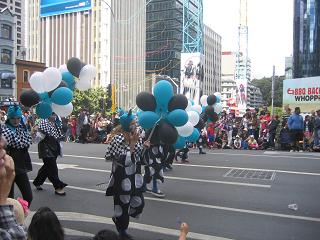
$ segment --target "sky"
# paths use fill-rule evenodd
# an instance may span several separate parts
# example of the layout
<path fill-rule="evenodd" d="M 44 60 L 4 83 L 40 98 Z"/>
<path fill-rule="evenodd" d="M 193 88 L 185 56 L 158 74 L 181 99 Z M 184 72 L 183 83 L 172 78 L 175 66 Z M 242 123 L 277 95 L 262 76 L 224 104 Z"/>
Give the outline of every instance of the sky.
<path fill-rule="evenodd" d="M 251 61 L 252 78 L 259 78 L 272 76 L 273 65 L 275 65 L 276 75 L 284 75 L 285 71 L 285 57 L 292 56 L 293 38 L 293 0 L 248 0 L 248 16 L 249 48 L 248 50 Z M 238 41 L 239 10 L 240 0 L 203 0 L 204 16 L 204 23 L 212 29 L 222 37 L 222 51 L 237 51 Z"/>

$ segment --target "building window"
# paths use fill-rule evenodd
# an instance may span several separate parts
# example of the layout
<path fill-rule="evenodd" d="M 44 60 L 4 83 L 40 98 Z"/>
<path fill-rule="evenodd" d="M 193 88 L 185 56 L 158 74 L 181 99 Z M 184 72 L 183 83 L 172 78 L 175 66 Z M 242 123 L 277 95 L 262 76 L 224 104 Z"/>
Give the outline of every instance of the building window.
<path fill-rule="evenodd" d="M 1 52 L 1 63 L 6 64 L 12 64 L 11 57 L 12 59 L 12 51 L 6 49 L 2 49 Z"/>
<path fill-rule="evenodd" d="M 30 74 L 31 73 L 27 70 L 23 70 L 23 81 L 24 83 L 28 82 Z"/>
<path fill-rule="evenodd" d="M 12 80 L 10 79 L 1 79 L 1 88 L 12 88 Z"/>
<path fill-rule="evenodd" d="M 6 24 L 2 24 L 1 27 L 1 38 L 10 39 L 12 39 L 12 28 L 11 26 Z"/>

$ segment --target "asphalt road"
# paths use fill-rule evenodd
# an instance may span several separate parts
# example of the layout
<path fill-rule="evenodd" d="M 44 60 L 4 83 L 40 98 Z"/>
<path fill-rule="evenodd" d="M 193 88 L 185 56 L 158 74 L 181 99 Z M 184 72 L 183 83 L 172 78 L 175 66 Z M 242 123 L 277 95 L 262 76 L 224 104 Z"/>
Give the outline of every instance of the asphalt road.
<path fill-rule="evenodd" d="M 210 239 L 243 239 L 263 240 L 304 239 L 302 240 L 320 239 L 320 155 L 316 153 L 299 153 L 225 150 L 214 150 L 205 155 L 190 153 L 190 164 L 175 164 L 173 171 L 167 172 L 165 183 L 160 185 L 161 190 L 167 195 L 164 199 L 158 199 L 149 194 L 145 194 L 146 204 L 143 214 L 139 220 L 132 219 L 129 228 L 129 233 L 139 240 L 151 240 L 158 239 L 169 240 L 178 239 L 179 221 L 186 221 L 190 226 L 189 239 L 205 240 Z M 64 157 L 58 159 L 60 178 L 69 185 L 66 189 L 66 197 L 55 196 L 52 186 L 48 184 L 44 185 L 44 191 L 39 192 L 34 189 L 34 199 L 30 210 L 34 211 L 42 206 L 48 206 L 55 211 L 62 222 L 67 234 L 82 236 L 91 236 L 100 230 L 106 228 L 116 230 L 111 219 L 113 212 L 113 202 L 112 197 L 105 197 L 104 188 L 95 186 L 108 180 L 112 163 L 104 161 L 105 145 L 64 143 Z M 30 180 L 34 178 L 42 162 L 38 159 L 35 145 L 30 150 L 33 161 L 34 170 L 29 174 Z M 288 204 L 297 204 L 298 210 L 293 210 L 288 208 Z"/>

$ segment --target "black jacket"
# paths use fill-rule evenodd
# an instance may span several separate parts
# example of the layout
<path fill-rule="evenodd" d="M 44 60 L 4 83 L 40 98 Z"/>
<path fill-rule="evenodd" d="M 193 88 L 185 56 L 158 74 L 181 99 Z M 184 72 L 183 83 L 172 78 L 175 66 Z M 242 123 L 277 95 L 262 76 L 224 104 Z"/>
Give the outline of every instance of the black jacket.
<path fill-rule="evenodd" d="M 30 156 L 28 152 L 28 148 L 19 149 L 15 148 L 12 148 L 8 146 L 6 150 L 7 154 L 11 156 L 13 159 L 15 166 L 15 171 L 16 175 L 18 175 L 22 173 L 26 173 L 27 172 L 32 171 L 32 165 Z"/>
<path fill-rule="evenodd" d="M 52 136 L 46 135 L 44 139 L 39 142 L 38 147 L 38 154 L 40 159 L 47 158 L 54 158 L 60 155 L 61 147 L 60 149 L 60 144 L 59 140 L 58 140 Z"/>

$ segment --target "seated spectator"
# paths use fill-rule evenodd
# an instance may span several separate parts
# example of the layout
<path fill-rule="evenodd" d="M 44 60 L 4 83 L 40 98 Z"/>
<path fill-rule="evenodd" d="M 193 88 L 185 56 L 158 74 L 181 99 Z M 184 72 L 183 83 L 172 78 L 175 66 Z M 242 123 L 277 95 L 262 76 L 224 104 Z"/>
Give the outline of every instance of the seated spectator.
<path fill-rule="evenodd" d="M 254 135 L 250 135 L 247 140 L 246 140 L 248 144 L 248 148 L 251 150 L 255 150 L 258 149 L 258 145 L 256 140 L 254 139 Z"/>
<path fill-rule="evenodd" d="M 31 240 L 63 240 L 64 238 L 64 232 L 59 220 L 58 219 L 56 215 L 50 208 L 46 207 L 42 207 L 35 213 L 32 219 L 28 229 L 28 239 Z"/>
<path fill-rule="evenodd" d="M 280 142 L 281 150 L 290 150 L 291 148 L 291 144 L 290 146 L 291 140 L 291 136 L 290 131 L 288 127 L 288 125 L 286 122 L 283 127 L 280 131 Z"/>
<path fill-rule="evenodd" d="M 19 239 L 22 240 L 27 239 L 27 235 L 24 227 L 19 224 L 16 220 L 14 214 L 14 210 L 13 206 L 7 203 L 7 199 L 13 182 L 15 177 L 14 163 L 12 158 L 8 155 L 7 155 L 3 149 L 6 142 L 1 138 L 0 145 L 0 239 L 3 240 Z"/>
<path fill-rule="evenodd" d="M 28 202 L 22 199 L 23 198 L 18 198 L 18 200 L 13 199 L 11 198 L 7 198 L 7 205 L 12 205 L 13 207 L 14 214 L 15 218 L 19 224 L 23 226 L 24 224 L 25 218 L 27 217 L 28 211 Z"/>
<path fill-rule="evenodd" d="M 233 146 L 234 144 L 234 149 L 238 149 L 238 150 L 242 148 L 242 142 L 239 135 L 237 135 L 235 141 L 234 139 L 234 143 Z"/>
<path fill-rule="evenodd" d="M 100 231 L 93 237 L 93 240 L 119 240 L 118 234 L 110 230 L 105 229 Z"/>

